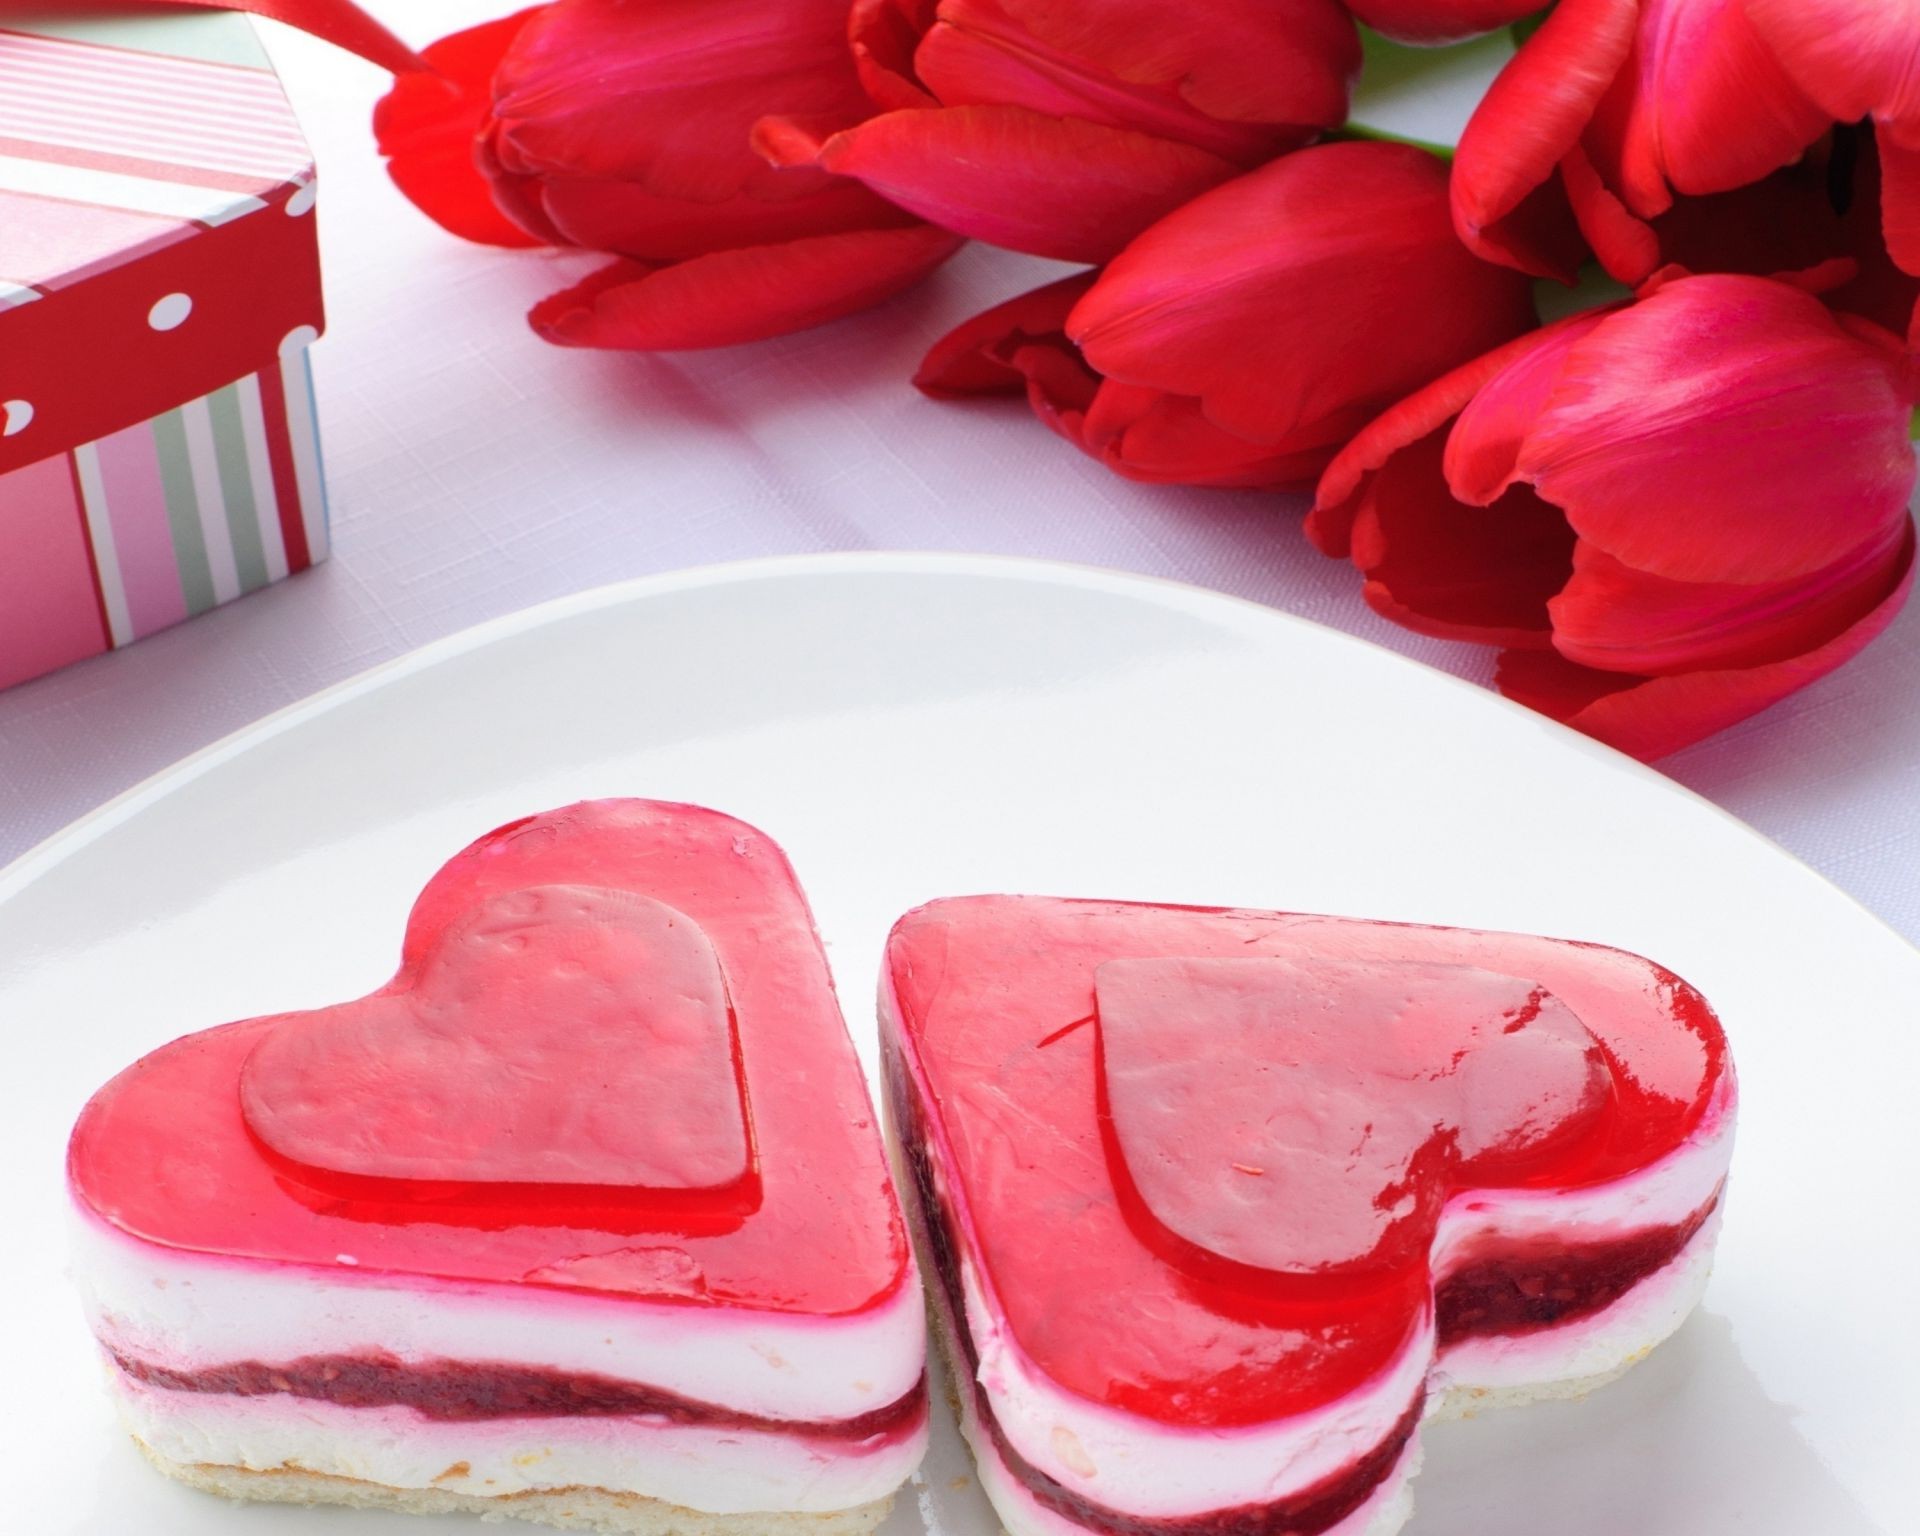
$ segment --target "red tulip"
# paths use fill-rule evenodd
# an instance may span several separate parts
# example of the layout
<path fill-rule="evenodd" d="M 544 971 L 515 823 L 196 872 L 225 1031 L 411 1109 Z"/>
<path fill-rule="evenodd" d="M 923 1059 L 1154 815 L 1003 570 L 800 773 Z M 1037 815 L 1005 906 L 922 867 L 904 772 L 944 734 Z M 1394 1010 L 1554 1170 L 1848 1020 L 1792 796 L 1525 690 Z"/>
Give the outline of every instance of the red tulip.
<path fill-rule="evenodd" d="M 1011 301 L 964 324 L 933 349 L 915 382 L 930 395 L 952 396 L 1025 390 L 1036 411 L 1058 432 L 1126 477 L 1149 481 L 1222 486 L 1309 486 L 1346 440 L 1385 405 L 1459 363 L 1535 325 L 1529 282 L 1516 273 L 1478 261 L 1461 247 L 1449 228 L 1445 164 L 1405 144 L 1354 142 L 1325 145 L 1287 156 L 1202 196 L 1145 231 L 1101 273 L 1071 278 Z"/>
<path fill-rule="evenodd" d="M 396 182 L 418 206 L 456 233 L 497 243 L 575 246 L 615 254 L 616 262 L 536 307 L 532 323 L 549 340 L 571 345 L 663 349 L 724 345 L 802 328 L 870 306 L 917 282 L 962 243 L 852 183 L 814 168 L 775 169 L 751 147 L 751 126 L 770 109 L 841 127 L 871 111 L 845 41 L 845 0 L 558 0 L 448 38 L 425 51 L 440 74 L 402 77 L 376 111 L 375 128 Z"/>
<path fill-rule="evenodd" d="M 1645 281 L 1666 259 L 1649 223 L 1671 209 L 1676 194 L 1705 195 L 1742 187 L 1797 159 L 1833 121 L 1791 78 L 1749 21 L 1745 0 L 1563 0 L 1495 82 L 1463 134 L 1456 163 L 1454 206 L 1460 235 L 1479 253 L 1541 276 L 1571 277 L 1583 254 L 1567 214 L 1612 276 L 1632 286 Z"/>
<path fill-rule="evenodd" d="M 1544 9 L 1543 0 L 1346 0 L 1347 7 L 1367 26 L 1397 40 L 1418 45 L 1446 44 L 1479 35 L 1511 24 Z"/>
<path fill-rule="evenodd" d="M 816 165 L 863 182 L 897 204 L 945 228 L 1017 250 L 1084 263 L 1105 261 L 1148 225 L 1205 190 L 1343 123 L 1360 56 L 1356 28 L 1337 0 L 1037 0 L 854 0 L 851 37 L 858 64 L 879 115 L 859 124 L 804 122 L 786 110 L 762 132 L 762 148 L 785 165 Z"/>
<path fill-rule="evenodd" d="M 1895 260 L 1909 273 L 1920 274 L 1920 0 L 1743 0 L 1752 26 L 1796 83 L 1832 119 L 1849 123 L 1871 117 L 1876 124 L 1884 177 L 1884 212 L 1887 243 Z"/>
<path fill-rule="evenodd" d="M 1718 275 L 1671 279 L 1637 302 L 1577 315 L 1498 350 L 1414 395 L 1364 430 L 1322 480 L 1308 533 L 1327 554 L 1350 556 L 1366 575 L 1365 597 L 1379 612 L 1423 633 L 1505 645 L 1498 681 L 1507 694 L 1644 759 L 1668 753 L 1749 716 L 1848 660 L 1889 624 L 1911 585 L 1915 537 L 1908 507 L 1917 472 L 1908 430 L 1917 384 L 1899 339 L 1867 321 L 1834 314 L 1804 290 L 1761 277 Z"/>

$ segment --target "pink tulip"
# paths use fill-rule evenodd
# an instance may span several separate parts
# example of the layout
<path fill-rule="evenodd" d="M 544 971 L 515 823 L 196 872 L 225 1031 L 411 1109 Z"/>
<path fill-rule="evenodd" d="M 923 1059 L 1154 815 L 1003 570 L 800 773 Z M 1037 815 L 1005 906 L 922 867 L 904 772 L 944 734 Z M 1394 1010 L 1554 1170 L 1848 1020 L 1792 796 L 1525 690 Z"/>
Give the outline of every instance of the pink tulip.
<path fill-rule="evenodd" d="M 1338 0 L 1007 0 L 854 0 L 851 37 L 859 68 L 879 114 L 857 125 L 811 122 L 777 109 L 760 134 L 763 149 L 782 164 L 818 166 L 864 183 L 898 205 L 958 233 L 1034 254 L 1090 263 L 1105 261 L 1148 225 L 1207 189 L 1343 123 L 1360 56 L 1356 28 Z"/>
<path fill-rule="evenodd" d="M 1724 192 L 1746 185 L 1797 159 L 1831 124 L 1831 118 L 1790 76 L 1748 18 L 1747 0 L 1563 0 L 1494 83 L 1462 137 L 1456 164 L 1453 208 L 1461 237 L 1479 253 L 1541 276 L 1571 277 L 1588 244 L 1613 276 L 1631 286 L 1644 282 L 1667 259 L 1650 224 L 1671 208 L 1675 198 Z"/>
<path fill-rule="evenodd" d="M 531 319 L 546 339 L 569 345 L 655 349 L 719 346 L 779 334 L 869 307 L 917 282 L 962 243 L 855 184 L 815 168 L 774 169 L 750 145 L 751 127 L 767 111 L 785 110 L 816 124 L 850 125 L 871 111 L 845 40 L 845 0 L 558 0 L 445 39 L 425 52 L 440 74 L 403 76 L 376 111 L 375 128 L 395 181 L 421 208 L 457 234 L 494 243 L 582 247 L 615 255 L 614 263 L 535 307 Z"/>
<path fill-rule="evenodd" d="M 1399 144 L 1352 142 L 1306 148 L 1207 193 L 1140 234 L 1102 273 L 1066 279 L 977 316 L 935 346 L 916 382 L 937 397 L 1024 391 L 1043 421 L 1119 473 L 1138 480 L 1220 486 L 1309 486 L 1348 438 L 1389 402 L 1536 324 L 1527 280 L 1466 253 L 1449 228 L 1446 166 L 1425 151 Z"/>
<path fill-rule="evenodd" d="M 1543 0 L 1346 0 L 1347 6 L 1363 24 L 1399 41 L 1420 45 L 1446 44 L 1472 37 L 1512 24 L 1544 9 Z"/>
<path fill-rule="evenodd" d="M 1423 633 L 1503 645 L 1498 681 L 1507 694 L 1643 759 L 1671 752 L 1753 714 L 1847 661 L 1891 622 L 1912 582 L 1914 531 L 1908 508 L 1917 470 L 1907 428 L 1917 392 L 1913 369 L 1898 338 L 1785 283 L 1742 275 L 1676 277 L 1637 302 L 1577 315 L 1489 354 L 1404 401 L 1360 434 L 1323 477 L 1308 533 L 1327 554 L 1350 557 L 1366 576 L 1365 598 L 1381 613 Z"/>

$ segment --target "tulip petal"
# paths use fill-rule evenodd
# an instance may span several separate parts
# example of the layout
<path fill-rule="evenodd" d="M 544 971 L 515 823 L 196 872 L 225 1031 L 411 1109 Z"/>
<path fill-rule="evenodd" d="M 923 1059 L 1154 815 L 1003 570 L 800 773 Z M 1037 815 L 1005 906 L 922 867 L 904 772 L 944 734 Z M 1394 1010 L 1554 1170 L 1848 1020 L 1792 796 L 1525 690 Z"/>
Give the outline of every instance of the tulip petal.
<path fill-rule="evenodd" d="M 1909 147 L 1883 134 L 1879 136 L 1884 237 L 1888 253 L 1897 266 L 1909 274 L 1920 275 L 1920 147 Z"/>
<path fill-rule="evenodd" d="M 961 239 L 920 224 L 904 229 L 856 232 L 718 252 L 659 268 L 622 259 L 537 305 L 529 317 L 537 333 L 555 344 L 636 350 L 684 350 L 732 345 L 803 329 L 868 308 L 912 286 L 957 250 Z"/>
<path fill-rule="evenodd" d="M 1421 46 L 1434 46 L 1460 41 L 1512 24 L 1542 9 L 1541 0 L 1347 0 L 1348 7 L 1363 24 L 1395 40 Z"/>
<path fill-rule="evenodd" d="M 1743 0 L 1640 0 L 1640 17 L 1630 57 L 1597 112 L 1587 139 L 1601 174 L 1632 213 L 1652 220 L 1672 206 L 1672 192 L 1697 195 L 1733 190 L 1793 161 L 1826 131 L 1831 120 L 1791 79 L 1748 21 Z"/>
<path fill-rule="evenodd" d="M 1443 469 L 1445 432 L 1435 432 L 1395 454 L 1370 479 L 1360 498 L 1352 536 L 1353 560 L 1367 577 L 1363 597 L 1379 613 L 1421 634 L 1495 644 L 1544 646 L 1550 643 L 1548 602 L 1570 575 L 1574 537 L 1562 514 L 1522 485 L 1485 508 L 1465 508 L 1448 491 Z"/>
<path fill-rule="evenodd" d="M 1461 246 L 1450 229 L 1444 163 L 1405 144 L 1356 142 L 1320 146 L 1285 157 L 1194 200 L 1153 226 L 1116 257 L 1075 310 L 1067 329 L 1103 376 L 1199 399 L 1207 416 L 1227 432 L 1283 451 L 1324 444 L 1353 432 L 1390 403 L 1535 324 L 1530 284 L 1509 270 L 1481 262 Z"/>
<path fill-rule="evenodd" d="M 1556 649 L 1573 663 L 1604 670 L 1649 676 L 1766 665 L 1812 651 L 1852 627 L 1883 599 L 1906 556 L 1911 533 L 1905 518 L 1890 524 L 1826 571 L 1781 581 L 1748 585 L 1676 582 L 1635 570 L 1583 541 L 1574 550 L 1573 577 L 1550 604 Z"/>
<path fill-rule="evenodd" d="M 1589 335 L 1618 305 L 1575 314 L 1527 339 L 1533 344 L 1520 350 L 1504 368 L 1484 381 L 1476 394 L 1461 410 L 1446 441 L 1445 478 L 1454 498 L 1473 506 L 1489 506 L 1507 493 L 1518 476 L 1518 459 L 1525 440 L 1552 393 L 1560 371 L 1575 345 Z"/>
<path fill-rule="evenodd" d="M 1507 263 L 1537 276 L 1573 278 L 1564 251 L 1539 246 L 1541 210 L 1526 206 L 1553 177 L 1584 132 L 1632 48 L 1639 0 L 1563 0 L 1496 79 L 1462 134 L 1453 174 L 1453 218 L 1463 241 L 1489 260 Z"/>
<path fill-rule="evenodd" d="M 1912 388 L 1898 357 L 1847 332 L 1817 299 L 1785 284 L 1744 275 L 1684 278 L 1607 317 L 1574 346 L 1519 456 L 1518 473 L 1565 513 L 1581 536 L 1636 569 L 1678 581 L 1754 583 L 1785 579 L 1827 568 L 1903 512 L 1915 484 L 1915 456 L 1908 435 Z"/>
<path fill-rule="evenodd" d="M 1920 0 L 1745 0 L 1745 11 L 1754 29 L 1785 67 L 1788 74 L 1832 119 L 1849 123 L 1870 116 L 1887 123 L 1912 125 L 1901 137 L 1920 134 Z"/>
<path fill-rule="evenodd" d="M 1632 212 L 1604 182 L 1583 148 L 1577 144 L 1562 163 L 1562 179 L 1581 233 L 1610 278 L 1634 288 L 1646 281 L 1661 264 L 1661 248 L 1652 228 Z"/>
<path fill-rule="evenodd" d="M 779 173 L 749 146 L 749 131 L 761 117 L 777 113 L 834 128 L 857 122 L 871 110 L 847 44 L 848 0 L 648 0 L 557 0 L 534 14 L 516 36 L 496 75 L 494 152 L 504 175 L 559 175 L 634 183 L 656 197 L 715 202 L 746 192 L 777 199 Z"/>
<path fill-rule="evenodd" d="M 1232 163 L 1184 144 L 1068 118 L 1051 117 L 1009 105 L 890 111 L 827 139 L 817 148 L 817 165 L 857 179 L 895 204 L 957 233 L 1030 254 L 1092 264 L 1106 261 L 1155 220 L 1237 173 Z"/>
<path fill-rule="evenodd" d="M 1082 422 L 1097 397 L 1102 382 L 1085 364 L 1076 350 L 1061 337 L 1017 344 L 1007 351 L 1008 362 L 1026 379 L 1028 400 L 1036 415 L 1052 430 L 1085 451 Z"/>
<path fill-rule="evenodd" d="M 1726 668 L 1645 679 L 1576 665 L 1554 652 L 1510 652 L 1502 656 L 1496 675 L 1503 694 L 1648 762 L 1676 751 L 1761 711 L 1849 661 L 1889 626 L 1908 596 L 1913 580 L 1913 541 L 1910 529 L 1885 595 L 1852 627 L 1818 647 L 1793 657 L 1750 668 Z"/>
<path fill-rule="evenodd" d="M 931 397 L 949 399 L 986 394 L 1017 393 L 1025 387 L 1026 376 L 1008 360 L 1015 350 L 1033 343 L 1057 345 L 1079 357 L 1063 334 L 1067 314 L 1093 281 L 1093 272 L 1073 275 L 1017 296 L 969 318 L 933 345 L 913 379 L 915 386 Z"/>
<path fill-rule="evenodd" d="M 1464 365 L 1404 399 L 1370 423 L 1347 444 L 1322 477 L 1304 530 L 1320 552 L 1335 558 L 1348 558 L 1357 503 L 1371 476 L 1400 452 L 1452 422 L 1487 383 L 1527 356 L 1535 347 L 1550 343 L 1555 327 L 1523 335 Z"/>
<path fill-rule="evenodd" d="M 569 243 L 653 263 L 671 262 L 729 247 L 772 244 L 813 236 L 910 225 L 914 219 L 860 185 L 807 166 L 769 179 L 789 181 L 787 186 L 754 187 L 718 202 L 657 195 L 638 182 L 553 176 L 528 181 L 541 218 Z"/>
<path fill-rule="evenodd" d="M 1243 488 L 1294 491 L 1310 488 L 1338 445 L 1332 443 L 1279 452 L 1228 433 L 1207 418 L 1196 400 L 1105 380 L 1079 428 L 1082 447 L 1121 476 L 1138 482 L 1217 488 Z"/>
<path fill-rule="evenodd" d="M 429 46 L 422 55 L 435 72 L 401 75 L 374 109 L 373 126 L 379 150 L 387 158 L 389 174 L 406 197 L 444 229 L 474 242 L 522 248 L 543 243 L 506 216 L 496 204 L 489 183 L 475 162 L 475 142 L 491 112 L 493 76 L 505 51 L 537 7 L 448 36 Z"/>
<path fill-rule="evenodd" d="M 1249 166 L 1345 121 L 1350 83 L 1361 63 L 1357 30 L 1338 0 L 1214 0 L 1204 7 L 1169 7 L 1159 0 L 944 0 L 914 59 L 919 77 L 946 106 L 1009 104 L 1174 139 Z"/>
<path fill-rule="evenodd" d="M 883 111 L 938 105 L 936 98 L 920 83 L 912 64 L 916 47 L 935 21 L 938 0 L 853 0 L 849 24 L 849 40 L 859 77 L 873 104 Z"/>

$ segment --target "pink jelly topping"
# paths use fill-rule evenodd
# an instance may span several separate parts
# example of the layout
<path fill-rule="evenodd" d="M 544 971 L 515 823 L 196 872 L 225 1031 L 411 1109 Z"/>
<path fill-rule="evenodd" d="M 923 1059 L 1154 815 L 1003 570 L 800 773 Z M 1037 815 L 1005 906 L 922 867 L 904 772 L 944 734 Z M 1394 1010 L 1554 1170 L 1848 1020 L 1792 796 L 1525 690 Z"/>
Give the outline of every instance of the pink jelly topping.
<path fill-rule="evenodd" d="M 1265 1422 L 1344 1397 L 1390 1365 L 1409 1344 L 1432 1302 L 1427 1257 L 1439 1211 L 1449 1197 L 1476 1188 L 1574 1188 L 1606 1184 L 1658 1161 L 1687 1141 L 1729 1076 L 1724 1037 L 1703 999 L 1669 972 L 1621 951 L 1536 938 L 1291 915 L 1007 897 L 941 901 L 903 918 L 888 942 L 887 977 L 899 1009 L 895 1101 L 918 1100 L 915 1124 L 951 1203 L 949 1240 L 979 1266 L 1021 1352 L 1069 1392 L 1168 1424 L 1216 1428 Z M 1489 1272 L 1461 1310 L 1509 1308 L 1493 1292 L 1553 1283 L 1535 1254 Z M 1681 1240 L 1670 1232 L 1629 1263 L 1601 1254 L 1588 1275 L 1622 1274 Z M 1576 1290 L 1559 1315 L 1577 1315 L 1604 1286 Z"/>
<path fill-rule="evenodd" d="M 342 1277 L 523 1284 L 674 1302 L 838 1315 L 877 1306 L 897 1293 L 911 1262 L 868 1098 L 803 896 L 780 849 L 754 829 L 712 811 L 645 800 L 583 804 L 518 822 L 480 839 L 437 874 L 414 908 L 399 974 L 373 997 L 307 1014 L 252 1020 L 192 1034 L 147 1056 L 102 1088 L 83 1112 L 70 1143 L 69 1180 L 81 1206 L 123 1232 L 155 1244 L 233 1259 L 318 1266 Z"/>
<path fill-rule="evenodd" d="M 631 892 L 578 887 L 534 887 L 489 897 L 420 958 L 411 986 L 276 1022 L 254 1048 L 240 1071 L 242 1117 L 261 1145 L 314 1187 L 405 1201 L 428 1185 L 435 1196 L 505 1202 L 517 1216 L 539 1219 L 542 1201 L 564 1190 L 585 1201 L 648 1203 L 695 1195 L 716 1204 L 721 1191 L 750 1184 L 749 1137 L 731 1013 L 718 957 L 706 935 L 684 914 Z"/>
<path fill-rule="evenodd" d="M 1137 959 L 1108 962 L 1095 971 L 1101 1091 L 1118 1158 L 1114 1184 L 1190 1263 L 1220 1262 L 1288 1276 L 1320 1277 L 1423 1260 L 1445 1199 L 1455 1188 L 1527 1176 L 1594 1134 L 1608 1105 L 1610 1080 L 1599 1045 L 1570 1012 L 1535 983 L 1464 966 L 1270 959 Z"/>

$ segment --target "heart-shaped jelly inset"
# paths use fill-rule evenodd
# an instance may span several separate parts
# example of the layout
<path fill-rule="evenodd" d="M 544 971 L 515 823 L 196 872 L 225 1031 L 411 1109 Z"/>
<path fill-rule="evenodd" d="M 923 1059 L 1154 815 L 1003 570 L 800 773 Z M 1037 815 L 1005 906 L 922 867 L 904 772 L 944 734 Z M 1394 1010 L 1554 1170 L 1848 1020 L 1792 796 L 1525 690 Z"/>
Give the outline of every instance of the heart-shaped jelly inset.
<path fill-rule="evenodd" d="M 1445 1199 L 1457 1188 L 1525 1182 L 1528 1166 L 1563 1158 L 1605 1125 L 1613 1080 L 1602 1048 L 1573 1013 L 1537 983 L 1466 966 L 1309 960 L 1169 958 L 1112 960 L 1095 970 L 1103 1108 L 1118 1187 L 1130 1187 L 1143 1214 L 1191 1256 L 1281 1275 L 1320 1276 L 1423 1262 Z"/>
<path fill-rule="evenodd" d="M 238 1086 L 246 1125 L 262 1149 L 303 1183 L 351 1196 L 446 1199 L 534 1187 L 614 1200 L 681 1195 L 750 1185 L 753 1159 L 742 1073 L 725 978 L 712 943 L 696 922 L 667 905 L 629 892 L 578 885 L 523 888 L 488 898 L 443 933 L 434 947 L 391 988 L 355 1002 L 279 1019 L 246 1059 Z"/>

